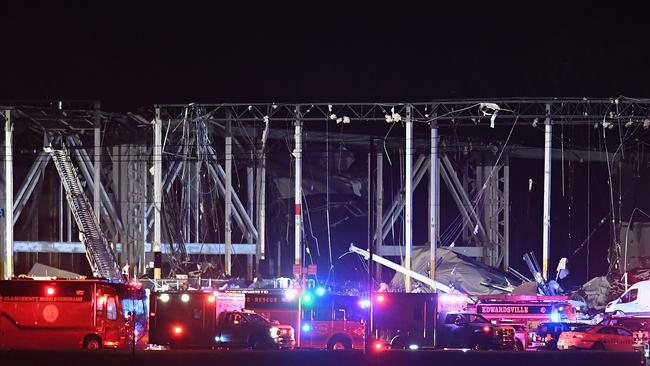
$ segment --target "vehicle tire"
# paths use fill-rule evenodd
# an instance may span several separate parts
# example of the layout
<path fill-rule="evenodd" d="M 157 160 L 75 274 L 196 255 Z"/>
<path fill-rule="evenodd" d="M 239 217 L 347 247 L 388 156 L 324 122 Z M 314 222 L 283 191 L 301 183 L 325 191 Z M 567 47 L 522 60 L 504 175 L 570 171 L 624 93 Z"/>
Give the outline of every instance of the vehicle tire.
<path fill-rule="evenodd" d="M 259 335 L 254 335 L 249 342 L 249 347 L 252 349 L 270 349 L 274 348 L 274 345 L 272 344 L 263 337 L 265 336 Z"/>
<path fill-rule="evenodd" d="M 594 350 L 604 350 L 605 348 L 603 344 L 604 343 L 599 342 L 595 342 L 591 349 Z"/>
<path fill-rule="evenodd" d="M 524 351 L 524 347 L 522 342 L 520 341 L 522 340 L 516 339 L 516 346 L 515 350 L 520 351 Z"/>
<path fill-rule="evenodd" d="M 336 336 L 331 339 L 328 343 L 327 348 L 330 351 L 347 350 L 351 350 L 352 348 L 352 344 L 351 340 L 345 337 L 341 336 Z"/>
<path fill-rule="evenodd" d="M 99 336 L 93 335 L 89 335 L 84 338 L 83 347 L 84 349 L 91 350 L 101 349 L 102 347 L 102 342 Z"/>

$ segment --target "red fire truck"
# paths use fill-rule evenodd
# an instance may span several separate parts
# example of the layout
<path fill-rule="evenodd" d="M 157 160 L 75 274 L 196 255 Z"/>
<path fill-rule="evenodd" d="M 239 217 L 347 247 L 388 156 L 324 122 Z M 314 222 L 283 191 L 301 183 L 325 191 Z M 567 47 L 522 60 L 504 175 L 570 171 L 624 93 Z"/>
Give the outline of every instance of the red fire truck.
<path fill-rule="evenodd" d="M 280 323 L 292 325 L 296 329 L 300 328 L 300 347 L 332 350 L 363 349 L 364 345 L 364 305 L 357 296 L 337 295 L 329 293 L 322 288 L 308 290 L 300 294 L 297 289 L 245 289 L 228 291 L 243 292 L 246 296 L 246 309 L 252 310 L 271 320 L 275 320 Z M 301 315 L 299 323 L 298 316 L 298 301 L 301 301 Z"/>
<path fill-rule="evenodd" d="M 522 330 L 517 332 L 517 338 L 520 343 L 519 347 L 524 349 L 533 348 L 539 345 L 535 331 L 539 324 L 547 322 L 575 322 L 578 317 L 577 311 L 571 304 L 568 297 L 564 296 L 509 295 L 488 295 L 484 296 L 477 296 L 476 312 L 486 318 L 497 323 L 510 325 Z"/>
<path fill-rule="evenodd" d="M 46 280 L 19 279 L 0 281 L 0 349 L 71 349 L 124 348 L 133 346 L 134 336 L 136 345 L 141 346 L 147 343 L 146 334 L 147 319 L 145 307 L 145 292 L 137 286 L 111 283 L 103 280 Z"/>

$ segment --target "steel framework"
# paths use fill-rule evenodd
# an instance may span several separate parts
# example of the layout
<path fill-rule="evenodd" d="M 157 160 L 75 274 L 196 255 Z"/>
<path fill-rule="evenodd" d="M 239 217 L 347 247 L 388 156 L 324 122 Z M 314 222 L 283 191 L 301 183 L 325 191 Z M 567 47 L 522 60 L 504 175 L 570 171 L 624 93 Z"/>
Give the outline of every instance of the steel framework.
<path fill-rule="evenodd" d="M 13 173 L 13 153 L 21 147 L 10 145 L 13 130 L 17 125 L 35 136 L 57 133 L 65 135 L 82 176 L 99 209 L 100 223 L 118 248 L 129 248 L 121 253 L 123 262 L 133 264 L 141 273 L 152 257 L 158 242 L 149 232 L 156 220 L 154 196 L 168 192 L 183 170 L 188 167 L 185 162 L 174 160 L 156 170 L 160 177 L 160 187 L 154 190 L 148 175 L 152 166 L 152 138 L 109 153 L 107 146 L 124 145 L 128 135 L 153 136 L 156 119 L 153 110 L 157 110 L 159 127 L 200 119 L 210 126 L 223 130 L 228 122 L 232 123 L 233 146 L 243 146 L 237 140 L 244 135 L 251 135 L 250 125 L 239 125 L 243 122 L 264 123 L 267 127 L 263 138 L 251 152 L 261 158 L 266 140 L 286 139 L 286 133 L 274 125 L 280 122 L 304 126 L 300 136 L 303 145 L 324 140 L 322 131 L 310 130 L 311 123 L 400 123 L 406 120 L 408 111 L 416 133 L 411 142 L 415 151 L 430 147 L 431 139 L 417 137 L 417 127 L 434 125 L 441 131 L 440 144 L 437 151 L 441 176 L 455 198 L 457 206 L 463 207 L 466 225 L 486 246 L 485 259 L 490 265 L 508 267 L 508 157 L 558 159 L 557 149 L 547 146 L 544 151 L 511 144 L 501 146 L 504 158 L 494 163 L 486 163 L 473 167 L 474 176 L 459 178 L 449 153 L 462 147 L 443 144 L 445 128 L 469 127 L 484 128 L 524 128 L 538 124 L 597 127 L 614 142 L 623 144 L 623 134 L 650 126 L 650 99 L 619 98 L 562 98 L 455 100 L 439 100 L 423 103 L 313 103 L 291 104 L 270 103 L 202 104 L 160 104 L 141 114 L 106 112 L 93 102 L 0 103 L 5 128 L 5 152 L 2 193 L 6 212 L 2 221 L 2 263 L 5 278 L 12 275 L 13 253 L 48 250 L 59 252 L 68 248 L 73 252 L 71 217 L 59 204 L 59 234 L 50 241 L 14 241 L 13 226 L 25 216 L 21 213 L 31 201 L 32 194 L 44 178 L 48 163 L 47 155 L 39 155 L 25 174 L 14 197 L 12 184 L 18 183 Z M 229 179 L 214 146 L 208 146 L 207 172 L 216 185 L 220 197 L 232 196 L 232 217 L 235 225 L 247 238 L 248 244 L 232 244 L 233 252 L 261 256 L 268 255 L 264 229 L 258 227 L 264 220 L 264 208 L 248 209 Z M 623 149 L 613 153 L 590 152 L 576 148 L 562 152 L 570 159 L 590 159 L 612 164 L 621 158 Z M 381 237 L 385 237 L 404 204 L 399 194 L 382 217 Z M 247 180 L 257 186 L 252 196 L 262 206 L 265 182 L 264 164 L 259 163 L 253 167 L 255 178 Z M 431 167 L 431 155 L 421 155 L 413 163 L 413 190 Z M 139 155 L 141 162 L 123 165 L 110 155 Z M 345 143 L 361 145 L 367 143 L 367 137 L 349 132 Z M 398 254 L 403 250 L 386 245 L 378 241 L 381 256 Z M 403 146 L 405 140 L 387 136 L 385 147 Z M 229 243 L 226 239 L 226 245 L 207 252 L 220 253 L 229 251 Z M 84 141 L 93 140 L 93 161 Z M 196 111 L 188 118 L 182 115 L 188 108 Z M 200 206 L 197 201 L 191 212 L 196 216 Z M 295 221 L 302 225 L 302 210 Z M 492 148 L 475 144 L 476 150 Z M 300 179 L 296 179 L 295 186 L 301 188 Z M 476 181 L 468 186 L 468 178 Z M 67 237 L 69 244 L 60 242 Z M 615 236 L 613 245 L 619 245 Z M 302 203 L 297 199 L 296 208 Z M 153 240 L 153 248 L 147 243 Z"/>

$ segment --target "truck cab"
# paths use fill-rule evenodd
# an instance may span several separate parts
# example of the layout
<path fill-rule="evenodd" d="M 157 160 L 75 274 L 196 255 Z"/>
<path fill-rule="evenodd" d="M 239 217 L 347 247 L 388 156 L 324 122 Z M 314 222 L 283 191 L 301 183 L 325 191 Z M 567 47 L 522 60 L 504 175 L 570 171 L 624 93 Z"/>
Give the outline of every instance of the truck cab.
<path fill-rule="evenodd" d="M 619 316 L 630 315 L 646 315 L 650 314 L 650 281 L 641 281 L 631 286 L 622 296 L 606 305 L 605 312 Z"/>

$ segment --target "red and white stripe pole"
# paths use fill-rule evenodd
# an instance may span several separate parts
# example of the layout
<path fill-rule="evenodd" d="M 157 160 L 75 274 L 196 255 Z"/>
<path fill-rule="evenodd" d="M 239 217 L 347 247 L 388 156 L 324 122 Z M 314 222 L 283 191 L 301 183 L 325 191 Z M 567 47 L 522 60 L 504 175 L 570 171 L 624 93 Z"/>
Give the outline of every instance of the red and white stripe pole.
<path fill-rule="evenodd" d="M 295 186 L 294 191 L 295 197 L 294 201 L 295 205 L 294 227 L 295 225 L 294 238 L 294 267 L 298 267 L 302 270 L 302 248 L 301 244 L 302 226 L 302 212 L 301 208 L 302 192 L 302 126 L 300 106 L 296 106 L 295 113 L 296 117 L 295 124 L 295 132 L 294 136 L 295 144 L 293 154 L 295 161 Z M 298 306 L 298 321 L 296 331 L 297 348 L 301 346 L 302 320 L 301 298 L 304 290 L 304 281 L 301 281 L 301 290 L 299 291 Z M 301 272 L 296 279 L 299 280 L 305 278 Z"/>

